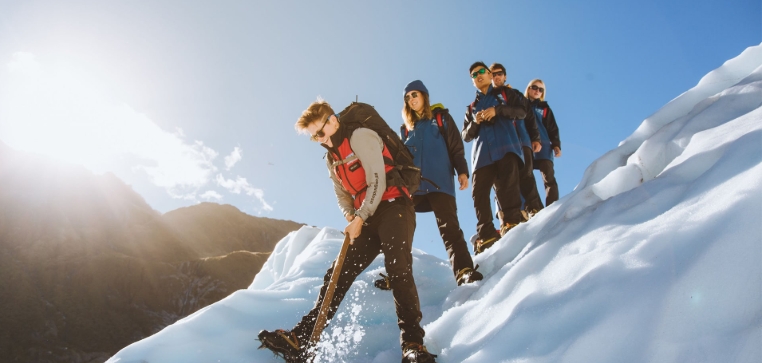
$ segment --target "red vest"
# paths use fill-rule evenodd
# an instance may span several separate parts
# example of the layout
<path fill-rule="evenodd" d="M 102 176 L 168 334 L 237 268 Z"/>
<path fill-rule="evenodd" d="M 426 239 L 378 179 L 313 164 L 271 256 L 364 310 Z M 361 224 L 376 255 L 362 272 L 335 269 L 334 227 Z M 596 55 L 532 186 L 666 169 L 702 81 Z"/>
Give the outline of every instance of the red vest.
<path fill-rule="evenodd" d="M 365 171 L 360 160 L 356 156 L 350 146 L 349 139 L 345 138 L 342 142 L 336 149 L 339 154 L 331 151 L 331 155 L 334 161 L 333 166 L 335 174 L 340 181 L 342 185 L 354 197 L 354 208 L 359 209 L 365 199 L 367 187 Z M 381 200 L 387 200 L 403 196 L 399 187 L 386 185 L 388 186 L 381 197 Z M 392 159 L 391 155 L 384 143 L 382 154 L 384 158 Z M 385 164 L 385 172 L 387 173 L 395 167 Z"/>

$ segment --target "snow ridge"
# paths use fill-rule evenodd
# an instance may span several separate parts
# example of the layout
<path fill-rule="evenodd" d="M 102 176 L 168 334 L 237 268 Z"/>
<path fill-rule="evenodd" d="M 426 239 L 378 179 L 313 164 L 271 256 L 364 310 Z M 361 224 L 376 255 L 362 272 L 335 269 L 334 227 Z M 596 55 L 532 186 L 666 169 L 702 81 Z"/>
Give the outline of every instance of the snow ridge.
<path fill-rule="evenodd" d="M 676 98 L 650 117 L 618 147 L 591 164 L 575 190 L 512 231 L 475 260 L 486 277 L 483 281 L 456 288 L 448 263 L 414 249 L 414 275 L 419 289 L 428 349 L 439 355 L 439 363 L 490 362 L 756 362 L 762 360 L 762 248 L 762 207 L 762 46 L 751 47 L 702 79 L 697 86 Z M 107 362 L 279 362 L 271 353 L 257 349 L 256 334 L 261 329 L 290 328 L 312 307 L 326 270 L 339 251 L 342 236 L 336 229 L 305 227 L 283 239 L 248 289 L 240 291 L 119 352 Z M 391 293 L 373 288 L 372 281 L 384 270 L 381 256 L 357 280 L 323 337 L 319 353 L 320 361 L 381 363 L 400 360 L 398 332 Z"/>

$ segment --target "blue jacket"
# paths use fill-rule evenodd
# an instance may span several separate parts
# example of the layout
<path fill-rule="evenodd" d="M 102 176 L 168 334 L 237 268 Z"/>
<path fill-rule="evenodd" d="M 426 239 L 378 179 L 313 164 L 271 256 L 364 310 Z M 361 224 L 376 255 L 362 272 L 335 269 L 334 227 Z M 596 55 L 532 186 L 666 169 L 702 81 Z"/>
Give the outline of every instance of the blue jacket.
<path fill-rule="evenodd" d="M 546 101 L 534 100 L 530 102 L 531 107 L 534 112 L 537 126 L 540 136 L 540 142 L 542 146 L 542 150 L 538 153 L 534 153 L 534 158 L 542 160 L 553 160 L 554 156 L 553 147 L 561 147 L 560 137 L 558 127 L 553 113 Z"/>
<path fill-rule="evenodd" d="M 475 140 L 475 144 L 472 148 L 472 173 L 481 168 L 492 164 L 503 158 L 509 153 L 513 153 L 518 156 L 523 164 L 523 154 L 521 141 L 514 120 L 531 119 L 534 123 L 534 115 L 529 110 L 528 101 L 516 91 L 504 86 L 496 88 L 490 86 L 486 94 L 477 91 L 476 100 L 467 108 L 462 135 L 463 140 L 467 142 Z M 495 107 L 496 115 L 491 121 L 487 121 L 477 124 L 475 118 L 476 113 L 490 107 Z M 530 138 L 539 140 L 539 134 L 531 135 Z M 502 97 L 504 92 L 508 100 Z"/>
<path fill-rule="evenodd" d="M 419 188 L 413 195 L 422 195 L 433 192 L 441 192 L 455 196 L 455 189 L 454 176 L 458 174 L 468 174 L 468 167 L 465 159 L 463 144 L 457 126 L 447 110 L 436 104 L 433 108 L 433 118 L 426 120 L 420 120 L 415 123 L 414 129 L 406 132 L 405 125 L 402 126 L 401 139 L 413 155 L 414 164 L 421 168 L 422 180 Z M 441 116 L 445 135 L 440 131 L 436 116 L 438 112 Z"/>

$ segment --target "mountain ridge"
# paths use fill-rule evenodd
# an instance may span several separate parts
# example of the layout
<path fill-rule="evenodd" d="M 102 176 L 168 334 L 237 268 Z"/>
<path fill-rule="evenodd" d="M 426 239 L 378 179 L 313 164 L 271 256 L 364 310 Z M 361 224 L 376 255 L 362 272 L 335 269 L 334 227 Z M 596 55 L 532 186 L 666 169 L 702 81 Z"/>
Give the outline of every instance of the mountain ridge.
<path fill-rule="evenodd" d="M 278 240 L 301 223 L 249 216 L 233 206 L 203 203 L 162 214 L 152 209 L 140 195 L 113 174 L 96 175 L 77 165 L 56 162 L 40 156 L 17 151 L 0 142 L 0 288 L 4 296 L 0 304 L 0 355 L 11 361 L 101 363 L 126 344 L 143 338 L 184 317 L 249 285 Z"/>

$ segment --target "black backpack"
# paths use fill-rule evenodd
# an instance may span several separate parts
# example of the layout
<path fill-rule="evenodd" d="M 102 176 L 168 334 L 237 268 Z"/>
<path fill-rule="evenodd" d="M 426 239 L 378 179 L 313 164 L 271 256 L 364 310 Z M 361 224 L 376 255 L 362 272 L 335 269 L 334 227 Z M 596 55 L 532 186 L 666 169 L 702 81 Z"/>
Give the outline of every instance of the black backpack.
<path fill-rule="evenodd" d="M 386 173 L 387 186 L 393 185 L 399 187 L 401 192 L 405 194 L 400 187 L 405 187 L 410 196 L 418 189 L 421 179 L 421 170 L 413 163 L 413 155 L 402 142 L 399 137 L 383 119 L 372 106 L 364 103 L 354 102 L 339 113 L 339 119 L 342 127 L 345 127 L 349 136 L 358 128 L 367 128 L 372 130 L 380 136 L 391 155 L 392 159 L 384 157 L 384 164 L 393 166 L 395 168 Z"/>

